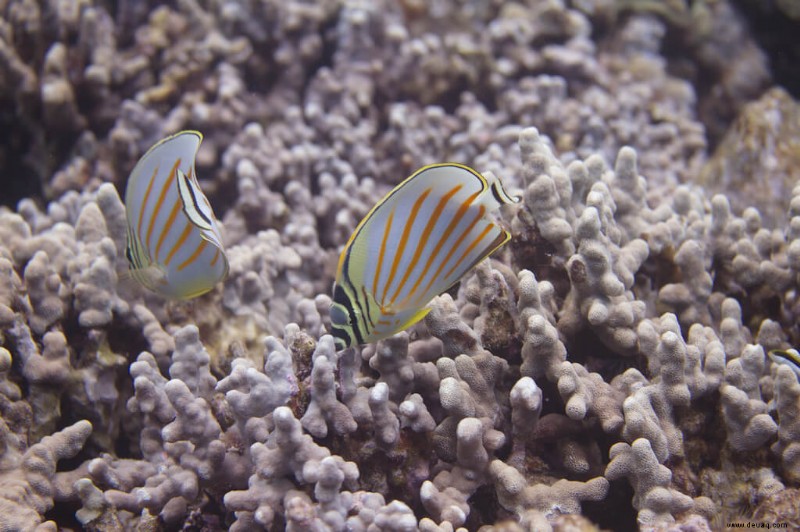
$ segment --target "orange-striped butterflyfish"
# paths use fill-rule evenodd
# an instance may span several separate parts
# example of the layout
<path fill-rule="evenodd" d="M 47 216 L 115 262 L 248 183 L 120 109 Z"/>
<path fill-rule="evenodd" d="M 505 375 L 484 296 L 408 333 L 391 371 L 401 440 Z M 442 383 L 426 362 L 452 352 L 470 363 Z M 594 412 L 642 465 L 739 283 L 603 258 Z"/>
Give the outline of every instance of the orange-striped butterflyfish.
<path fill-rule="evenodd" d="M 333 334 L 337 349 L 377 341 L 409 327 L 423 318 L 431 310 L 427 305 L 431 299 L 454 285 L 466 272 L 509 240 L 511 235 L 488 215 L 502 206 L 520 201 L 509 196 L 494 175 L 488 174 L 488 179 L 471 168 L 456 163 L 443 163 L 423 167 L 401 183 L 378 202 L 359 224 L 340 255 L 334 287 L 330 314 Z"/>
<path fill-rule="evenodd" d="M 126 250 L 131 276 L 147 288 L 170 298 L 186 299 L 198 296 L 209 291 L 228 274 L 228 262 L 222 242 L 219 226 L 209 202 L 201 190 L 195 172 L 195 157 L 203 137 L 198 131 L 183 131 L 162 140 L 149 149 L 136 164 L 129 177 L 125 197 L 128 226 L 128 241 Z"/>

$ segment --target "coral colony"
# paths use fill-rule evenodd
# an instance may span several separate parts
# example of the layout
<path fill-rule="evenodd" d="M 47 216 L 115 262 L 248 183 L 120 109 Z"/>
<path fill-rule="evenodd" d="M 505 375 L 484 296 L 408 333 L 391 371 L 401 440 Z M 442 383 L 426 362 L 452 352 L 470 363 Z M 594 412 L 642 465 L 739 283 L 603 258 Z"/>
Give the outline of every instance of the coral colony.
<path fill-rule="evenodd" d="M 721 530 L 730 525 L 800 527 L 800 386 L 798 382 L 800 218 L 796 135 L 797 102 L 772 82 L 765 56 L 728 0 L 660 3 L 603 1 L 293 0 L 62 1 L 0 1 L 0 175 L 4 207 L 0 207 L 0 530 L 207 530 L 374 531 Z M 511 239 L 429 303 L 422 321 L 386 338 L 346 348 L 330 332 L 341 311 L 330 296 L 339 257 L 358 224 L 385 195 L 420 167 L 452 161 L 472 168 L 522 201 L 497 208 L 491 224 Z M 175 295 L 205 294 L 187 301 L 144 289 L 129 270 L 129 256 L 142 266 L 157 237 L 128 250 L 129 220 L 122 196 L 135 163 L 157 142 L 186 129 L 204 133 L 191 175 L 183 168 L 181 188 L 164 194 L 175 223 L 200 233 L 194 249 L 213 235 L 228 268 Z M 128 202 L 128 210 L 154 220 L 153 235 L 168 224 L 151 203 Z M 179 248 L 180 234 L 163 231 L 165 244 Z M 697 70 L 708 72 L 701 92 L 693 83 Z M 154 260 L 166 272 L 165 255 Z"/>

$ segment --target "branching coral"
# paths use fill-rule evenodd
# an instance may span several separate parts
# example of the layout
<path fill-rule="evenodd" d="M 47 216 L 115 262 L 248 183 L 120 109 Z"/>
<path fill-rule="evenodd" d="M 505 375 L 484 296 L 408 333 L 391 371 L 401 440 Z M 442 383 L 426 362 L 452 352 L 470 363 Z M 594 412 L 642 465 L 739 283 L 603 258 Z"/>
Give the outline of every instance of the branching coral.
<path fill-rule="evenodd" d="M 614 445 L 610 452 L 611 460 L 606 471 L 607 477 L 612 480 L 623 477 L 627 478 L 634 488 L 633 507 L 639 510 L 638 521 L 641 527 L 652 527 L 673 522 L 675 515 L 689 510 L 694 506 L 691 498 L 669 487 L 672 474 L 667 467 L 660 465 L 647 439 L 641 438 L 634 441 L 631 445 L 621 442 Z"/>
<path fill-rule="evenodd" d="M 64 476 L 68 473 L 57 473 L 56 469 L 58 461 L 73 457 L 79 452 L 91 433 L 92 427 L 90 423 L 84 420 L 47 436 L 26 450 L 11 447 L 7 438 L 5 447 L 6 461 L 10 458 L 9 453 L 17 455 L 13 466 L 9 463 L 0 474 L 0 516 L 0 526 L 7 529 L 22 529 L 55 530 L 57 526 L 52 521 L 43 523 L 42 517 L 46 511 L 53 507 L 54 487 L 60 476 Z"/>
<path fill-rule="evenodd" d="M 792 169 L 791 121 L 797 105 L 777 90 L 746 111 L 705 171 L 701 170 L 720 124 L 764 81 L 765 63 L 728 0 L 667 8 L 616 2 L 459 2 L 182 0 L 156 6 L 140 2 L 10 0 L 0 6 L 0 112 L 7 138 L 0 151 L 4 195 L 0 209 L 0 471 L 5 528 L 68 527 L 71 510 L 86 529 L 203 528 L 315 530 L 500 530 L 588 528 L 708 527 L 712 515 L 784 513 L 798 481 L 797 380 L 790 368 L 771 363 L 767 352 L 799 343 L 800 187 L 785 195 L 788 213 L 749 207 L 751 198 L 734 188 L 712 197 L 697 186 L 697 176 L 733 172 L 748 157 L 766 169 Z M 336 352 L 329 331 L 331 288 L 341 248 L 374 204 L 418 167 L 442 161 L 459 162 L 497 179 L 522 202 L 496 213 L 512 240 L 433 301 L 424 322 L 375 344 Z M 136 160 L 157 140 L 182 128 L 202 131 L 206 139 L 197 157 L 197 180 L 221 219 L 231 273 L 219 287 L 192 301 L 167 301 L 140 288 L 126 270 L 127 215 L 119 194 Z M 713 90 L 695 91 L 696 71 Z"/>

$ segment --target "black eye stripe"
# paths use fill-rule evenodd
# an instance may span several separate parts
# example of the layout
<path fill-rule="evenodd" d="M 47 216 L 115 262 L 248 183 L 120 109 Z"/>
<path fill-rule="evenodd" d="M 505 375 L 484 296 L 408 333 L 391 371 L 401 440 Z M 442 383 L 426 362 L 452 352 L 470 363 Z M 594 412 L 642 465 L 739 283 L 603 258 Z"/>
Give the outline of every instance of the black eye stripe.
<path fill-rule="evenodd" d="M 365 310 L 360 299 L 357 296 L 357 290 L 348 273 L 350 256 L 348 249 L 348 254 L 345 259 L 342 282 L 347 284 L 354 295 L 353 299 L 349 295 L 341 286 L 337 284 L 334 294 L 334 301 L 340 298 L 348 303 L 345 306 L 350 314 L 352 329 L 358 343 L 360 345 L 365 343 L 362 330 L 367 332 L 371 329 L 368 320 L 371 322 L 371 316 Z M 355 306 L 357 306 L 363 323 L 359 322 L 355 313 Z M 364 300 L 365 304 L 369 305 L 368 299 L 364 290 L 365 299 Z"/>
<path fill-rule="evenodd" d="M 342 286 L 337 284 L 334 288 L 334 296 L 333 298 L 334 302 L 346 308 L 350 307 L 350 300 L 347 294 L 344 290 Z"/>
<path fill-rule="evenodd" d="M 364 342 L 363 337 L 360 332 L 359 326 L 353 305 L 351 299 L 341 285 L 337 285 L 334 290 L 334 301 L 346 309 L 350 319 L 350 325 L 358 343 L 363 344 Z M 352 344 L 352 337 L 350 337 L 350 345 Z"/>
<path fill-rule="evenodd" d="M 333 326 L 332 329 L 332 333 L 335 339 L 335 344 L 337 343 L 336 340 L 340 340 L 344 344 L 342 348 L 345 348 L 352 345 L 352 339 L 346 330 L 338 327 Z"/>

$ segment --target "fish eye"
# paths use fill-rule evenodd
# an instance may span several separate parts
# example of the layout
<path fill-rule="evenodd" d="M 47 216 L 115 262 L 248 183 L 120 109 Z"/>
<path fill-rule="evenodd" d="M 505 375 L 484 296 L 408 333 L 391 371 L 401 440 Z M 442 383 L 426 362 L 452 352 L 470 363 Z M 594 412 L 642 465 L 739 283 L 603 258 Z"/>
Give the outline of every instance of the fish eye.
<path fill-rule="evenodd" d="M 349 325 L 349 319 L 346 313 L 341 306 L 337 304 L 331 305 L 330 314 L 332 324 L 339 325 Z"/>

